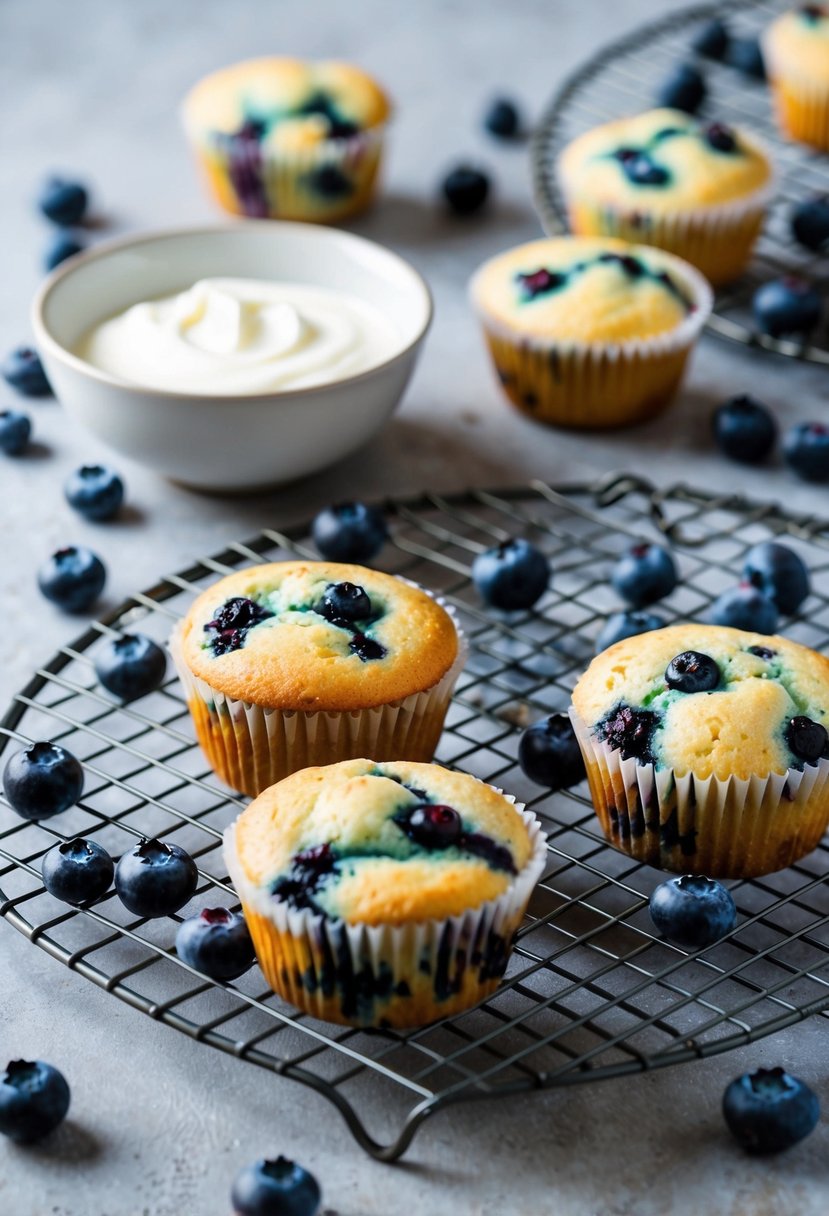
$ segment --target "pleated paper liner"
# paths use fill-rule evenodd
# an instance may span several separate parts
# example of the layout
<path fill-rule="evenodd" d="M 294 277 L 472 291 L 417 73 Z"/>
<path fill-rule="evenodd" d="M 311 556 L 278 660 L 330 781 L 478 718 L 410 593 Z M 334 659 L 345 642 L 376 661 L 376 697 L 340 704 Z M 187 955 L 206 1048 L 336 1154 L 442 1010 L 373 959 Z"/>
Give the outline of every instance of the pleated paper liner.
<path fill-rule="evenodd" d="M 225 831 L 224 854 L 228 872 L 239 896 L 261 968 L 270 987 L 287 1002 L 320 1020 L 360 1027 L 417 1027 L 467 1009 L 492 993 L 501 981 L 532 891 L 542 875 L 546 860 L 546 838 L 536 817 L 508 796 L 522 817 L 530 835 L 531 855 L 526 865 L 502 895 L 458 916 L 400 925 L 372 926 L 333 920 L 309 910 L 294 910 L 265 890 L 251 886 L 240 866 L 235 845 L 235 824 Z"/>
<path fill-rule="evenodd" d="M 829 151 L 829 78 L 825 84 L 814 83 L 779 71 L 772 76 L 771 83 L 775 114 L 779 126 L 784 134 L 797 141 L 805 143 L 823 151 Z"/>
<path fill-rule="evenodd" d="M 679 777 L 671 770 L 621 757 L 621 752 L 596 739 L 572 707 L 569 713 L 585 760 L 592 801 L 606 838 L 613 846 L 640 862 L 678 873 L 693 873 L 722 878 L 752 878 L 784 868 L 816 848 L 829 822 L 829 760 L 782 773 L 745 778 L 699 778 L 690 773 Z"/>

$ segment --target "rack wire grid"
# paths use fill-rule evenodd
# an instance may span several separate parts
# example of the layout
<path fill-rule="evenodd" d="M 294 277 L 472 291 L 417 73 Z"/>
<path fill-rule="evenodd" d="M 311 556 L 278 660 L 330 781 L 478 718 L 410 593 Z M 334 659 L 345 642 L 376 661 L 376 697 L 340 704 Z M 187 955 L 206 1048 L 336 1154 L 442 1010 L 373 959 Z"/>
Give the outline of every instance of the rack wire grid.
<path fill-rule="evenodd" d="M 566 209 L 556 178 L 556 161 L 561 151 L 574 138 L 598 124 L 654 107 L 657 87 L 676 64 L 696 61 L 705 78 L 708 92 L 701 113 L 708 118 L 746 127 L 764 140 L 775 167 L 776 188 L 765 227 L 747 272 L 735 283 L 717 291 L 708 330 L 733 341 L 820 364 L 829 364 L 829 343 L 824 325 L 809 341 L 773 338 L 760 333 L 752 321 L 751 304 L 755 290 L 765 282 L 790 274 L 809 279 L 822 295 L 829 289 L 829 262 L 796 243 L 789 227 L 792 206 L 815 193 L 829 193 L 829 157 L 783 137 L 774 123 L 769 86 L 726 64 L 694 56 L 690 44 L 696 30 L 713 17 L 725 18 L 734 37 L 756 38 L 778 14 L 791 7 L 790 0 L 735 0 L 730 4 L 705 4 L 671 12 L 606 46 L 576 70 L 563 83 L 549 105 L 535 133 L 531 153 L 534 197 L 543 225 L 550 234 L 568 229 Z"/>
<path fill-rule="evenodd" d="M 93 661 L 103 638 L 137 628 L 161 641 L 205 584 L 248 563 L 314 555 L 305 529 L 263 532 L 135 595 L 52 657 L 15 698 L 0 726 L 3 747 L 39 739 L 59 740 L 84 762 L 87 788 L 79 805 L 49 821 L 27 822 L 0 805 L 0 912 L 15 928 L 57 960 L 151 1017 L 234 1056 L 309 1085 L 336 1105 L 360 1145 L 377 1159 L 394 1160 L 404 1152 L 427 1116 L 462 1099 L 488 1098 L 621 1076 L 724 1052 L 829 1008 L 829 892 L 826 844 L 786 871 L 731 885 L 740 917 L 730 936 L 702 952 L 688 953 L 657 938 L 646 903 L 661 876 L 605 844 L 585 786 L 552 794 L 528 783 L 517 763 L 518 740 L 526 723 L 569 705 L 571 686 L 590 659 L 605 614 L 618 608 L 607 579 L 614 560 L 635 540 L 659 537 L 671 543 L 682 573 L 682 583 L 663 605 L 666 619 L 702 618 L 714 596 L 736 581 L 749 545 L 773 535 L 789 537 L 811 567 L 813 590 L 803 615 L 785 622 L 787 635 L 819 649 L 829 645 L 829 522 L 789 515 L 776 506 L 679 486 L 662 492 L 635 476 L 618 475 L 598 483 L 554 489 L 540 482 L 521 489 L 387 503 L 393 533 L 377 564 L 443 594 L 456 609 L 472 644 L 436 758 L 506 788 L 534 808 L 549 835 L 549 866 L 534 895 L 503 984 L 494 996 L 468 1012 L 410 1032 L 355 1030 L 314 1021 L 266 990 L 257 967 L 229 986 L 209 982 L 174 955 L 177 917 L 149 921 L 132 918 L 112 892 L 87 909 L 69 908 L 45 893 L 40 876 L 41 857 L 57 841 L 91 835 L 117 856 L 144 835 L 161 835 L 186 847 L 199 862 L 200 887 L 187 912 L 217 903 L 238 907 L 222 861 L 220 833 L 244 805 L 210 773 L 192 733 L 180 685 L 170 677 L 157 692 L 127 706 L 114 702 L 96 682 Z M 521 533 L 546 550 L 554 571 L 549 589 L 533 611 L 500 615 L 484 609 L 470 579 L 470 562 L 482 549 Z"/>

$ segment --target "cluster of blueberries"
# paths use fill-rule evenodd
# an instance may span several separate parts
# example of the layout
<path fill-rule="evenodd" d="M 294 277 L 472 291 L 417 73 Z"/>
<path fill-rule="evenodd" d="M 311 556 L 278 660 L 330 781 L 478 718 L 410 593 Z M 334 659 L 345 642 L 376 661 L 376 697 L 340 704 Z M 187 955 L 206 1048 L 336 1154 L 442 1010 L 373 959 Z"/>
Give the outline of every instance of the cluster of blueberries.
<path fill-rule="evenodd" d="M 44 268 L 50 272 L 67 259 L 83 251 L 86 247 L 75 231 L 86 221 L 88 214 L 89 197 L 87 188 L 81 183 L 52 175 L 43 185 L 37 199 L 38 210 L 55 228 L 47 245 L 43 259 Z"/>
<path fill-rule="evenodd" d="M 715 408 L 711 419 L 713 436 L 721 451 L 729 458 L 739 463 L 754 465 L 763 463 L 771 454 L 777 443 L 779 429 L 774 416 L 767 406 L 747 394 L 739 394 Z M 829 426 L 818 422 L 806 422 L 793 425 L 784 434 L 782 444 L 783 459 L 795 474 L 804 480 L 815 483 L 829 483 Z"/>
<path fill-rule="evenodd" d="M 761 49 L 757 38 L 734 37 L 722 19 L 713 19 L 698 29 L 691 43 L 692 53 L 701 58 L 725 63 L 751 79 L 763 81 L 767 78 Z M 699 110 L 708 94 L 706 79 L 697 62 L 686 62 L 678 65 L 661 81 L 656 91 L 655 100 L 658 105 L 681 110 L 693 114 Z"/>

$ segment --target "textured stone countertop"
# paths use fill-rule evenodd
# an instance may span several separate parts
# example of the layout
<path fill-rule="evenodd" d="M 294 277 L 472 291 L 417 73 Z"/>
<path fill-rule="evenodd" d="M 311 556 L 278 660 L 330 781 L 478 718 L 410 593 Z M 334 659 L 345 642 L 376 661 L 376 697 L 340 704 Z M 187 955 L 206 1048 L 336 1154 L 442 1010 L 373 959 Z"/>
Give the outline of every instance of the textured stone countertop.
<path fill-rule="evenodd" d="M 106 605 L 229 540 L 296 519 L 337 498 L 575 477 L 626 468 L 664 484 L 678 479 L 779 499 L 798 509 L 829 515 L 827 491 L 804 487 L 779 467 L 752 472 L 726 465 L 711 452 L 706 423 L 712 401 L 749 388 L 762 393 L 786 423 L 825 410 L 826 372 L 703 340 L 681 397 L 667 417 L 638 430 L 596 438 L 543 430 L 510 411 L 500 399 L 464 296 L 467 277 L 483 256 L 538 233 L 530 196 L 526 149 L 496 146 L 479 131 L 480 110 L 493 89 L 514 93 L 535 116 L 564 72 L 602 41 L 665 9 L 653 0 L 420 0 L 416 3 L 187 0 L 102 3 L 98 0 L 6 0 L 0 7 L 0 66 L 6 98 L 0 204 L 4 291 L 0 295 L 0 348 L 28 338 L 27 312 L 45 233 L 29 204 L 39 179 L 49 169 L 69 170 L 94 184 L 96 202 L 113 232 L 210 221 L 177 125 L 176 106 L 185 89 L 203 70 L 268 49 L 356 59 L 387 82 L 398 103 L 383 202 L 354 228 L 401 251 L 427 276 L 434 290 L 437 318 L 404 404 L 381 437 L 340 466 L 277 493 L 250 499 L 209 498 L 168 484 L 121 459 L 131 507 L 120 522 L 101 528 L 79 522 L 62 501 L 61 484 L 72 466 L 107 454 L 92 440 L 70 429 L 56 402 L 32 403 L 38 444 L 26 461 L 2 460 L 0 699 L 4 704 L 32 668 L 78 631 L 78 623 L 55 612 L 34 590 L 35 567 L 58 544 L 82 540 L 101 552 L 111 568 Z M 75 1090 L 71 1124 L 43 1149 L 22 1151 L 0 1143 L 0 1208 L 26 1216 L 224 1216 L 231 1177 L 243 1163 L 264 1153 L 293 1155 L 319 1175 L 328 1207 L 343 1216 L 504 1216 L 649 1216 L 668 1212 L 736 1216 L 821 1215 L 829 1209 L 828 1127 L 780 1159 L 748 1160 L 731 1144 L 718 1108 L 725 1083 L 745 1067 L 783 1063 L 815 1086 L 829 1109 L 829 1026 L 820 1018 L 727 1056 L 637 1078 L 450 1110 L 425 1125 L 402 1167 L 380 1166 L 362 1155 L 333 1109 L 311 1092 L 193 1043 L 100 992 L 0 924 L 0 1023 L 5 1057 L 45 1057 L 64 1067 Z M 496 181 L 494 205 L 485 219 L 454 222 L 434 206 L 435 183 L 457 155 L 490 165 Z"/>

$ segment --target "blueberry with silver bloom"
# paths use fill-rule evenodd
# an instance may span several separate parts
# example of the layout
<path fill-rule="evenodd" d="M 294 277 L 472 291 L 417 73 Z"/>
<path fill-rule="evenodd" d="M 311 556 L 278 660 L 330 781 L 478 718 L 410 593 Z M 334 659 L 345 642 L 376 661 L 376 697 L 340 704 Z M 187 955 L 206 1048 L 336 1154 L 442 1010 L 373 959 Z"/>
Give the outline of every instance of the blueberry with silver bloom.
<path fill-rule="evenodd" d="M 772 600 L 749 582 L 744 582 L 722 593 L 713 603 L 707 619 L 711 623 L 763 634 L 773 634 L 777 628 L 778 611 Z"/>
<path fill-rule="evenodd" d="M 720 683 L 721 673 L 718 665 L 714 659 L 704 653 L 693 651 L 686 651 L 674 657 L 668 665 L 665 672 L 665 680 L 668 688 L 688 694 L 714 691 Z"/>
<path fill-rule="evenodd" d="M 99 843 L 81 838 L 76 838 L 56 845 L 46 853 L 41 864 L 41 877 L 47 891 L 55 898 L 74 906 L 93 901 L 104 895 L 112 883 L 114 872 L 114 864 L 110 855 Z"/>
<path fill-rule="evenodd" d="M 36 398 L 52 395 L 52 389 L 44 370 L 38 353 L 30 346 L 20 346 L 11 351 L 0 364 L 0 373 L 9 385 L 24 396 Z"/>
<path fill-rule="evenodd" d="M 489 133 L 497 138 L 507 140 L 516 138 L 520 134 L 521 128 L 521 117 L 517 106 L 510 98 L 500 97 L 493 100 L 486 113 L 484 121 L 484 126 Z"/>
<path fill-rule="evenodd" d="M 795 474 L 804 480 L 819 484 L 829 482 L 829 427 L 821 423 L 814 422 L 797 424 L 786 432 L 783 444 L 783 454 L 786 462 Z"/>
<path fill-rule="evenodd" d="M 44 596 L 68 613 L 81 613 L 87 611 L 99 596 L 106 582 L 106 570 L 100 559 L 90 550 L 82 546 L 66 546 L 56 551 L 40 568 L 37 577 L 39 589 Z"/>
<path fill-rule="evenodd" d="M 820 1118 L 819 1099 L 807 1084 L 778 1067 L 741 1075 L 729 1084 L 723 1095 L 723 1114 L 730 1131 L 744 1150 L 755 1155 L 772 1154 L 789 1148 L 812 1133 Z"/>
<path fill-rule="evenodd" d="M 774 417 L 765 405 L 747 394 L 739 394 L 720 405 L 712 412 L 712 429 L 715 441 L 725 456 L 737 462 L 752 465 L 761 463 L 768 457 L 775 445 L 778 429 Z"/>
<path fill-rule="evenodd" d="M 793 236 L 799 244 L 814 252 L 819 251 L 829 244 L 829 194 L 821 194 L 797 203 L 791 214 L 791 227 Z"/>
<path fill-rule="evenodd" d="M 84 218 L 88 203 L 88 191 L 81 183 L 56 176 L 52 176 L 44 182 L 37 200 L 39 209 L 45 217 L 55 224 L 64 227 L 72 227 L 80 223 Z"/>
<path fill-rule="evenodd" d="M 184 921 L 176 933 L 176 953 L 183 961 L 212 979 L 225 982 L 238 978 L 252 967 L 255 958 L 253 944 L 244 917 L 240 914 L 224 908 L 204 908 L 195 916 Z"/>
<path fill-rule="evenodd" d="M 698 31 L 693 39 L 691 44 L 693 51 L 707 58 L 720 61 L 724 59 L 728 49 L 730 39 L 727 27 L 721 19 L 715 18 L 705 23 Z"/>
<path fill-rule="evenodd" d="M 678 64 L 660 84 L 656 90 L 655 99 L 659 106 L 681 110 L 690 114 L 697 113 L 707 94 L 707 88 L 704 77 L 697 67 L 690 64 Z"/>
<path fill-rule="evenodd" d="M 95 661 L 95 672 L 101 684 L 111 693 L 124 701 L 131 701 L 143 696 L 159 687 L 166 673 L 166 657 L 162 648 L 144 634 L 125 634 L 119 637 L 107 638 L 96 652 Z"/>
<path fill-rule="evenodd" d="M 597 654 L 619 641 L 629 637 L 636 636 L 654 630 L 663 628 L 667 623 L 664 618 L 655 613 L 631 611 L 626 611 L 610 615 L 596 640 L 595 650 Z"/>
<path fill-rule="evenodd" d="M 81 796 L 84 784 L 83 768 L 74 755 L 60 745 L 40 740 L 14 753 L 6 764 L 3 777 L 4 795 L 14 811 L 23 818 L 30 820 L 46 819 L 63 812 L 77 803 Z"/>
<path fill-rule="evenodd" d="M 43 262 L 44 268 L 47 272 L 51 271 L 68 259 L 84 251 L 84 244 L 68 232 L 57 232 L 48 243 L 43 256 Z"/>
<path fill-rule="evenodd" d="M 40 1060 L 30 1061 L 16 1060 L 10 1062 L 0 1076 L 0 1133 L 17 1143 L 30 1144 L 39 1141 L 56 1129 L 63 1121 L 69 1109 L 71 1096 L 69 1086 L 63 1074 L 52 1065 Z"/>
<path fill-rule="evenodd" d="M 121 901 L 130 912 L 139 917 L 153 918 L 171 915 L 185 905 L 195 892 L 198 880 L 197 868 L 191 856 L 181 847 L 155 839 L 142 841 L 119 859 L 115 872 L 115 889 Z"/>
<path fill-rule="evenodd" d="M 586 775 L 585 765 L 572 723 L 567 713 L 555 713 L 530 725 L 524 732 L 519 743 L 518 758 L 521 769 L 530 780 L 551 790 L 568 788 L 579 783 Z"/>
<path fill-rule="evenodd" d="M 655 888 L 649 899 L 650 914 L 656 928 L 671 942 L 690 950 L 702 949 L 718 941 L 732 930 L 736 923 L 736 908 L 731 894 L 721 883 L 701 875 L 686 875 L 669 879 Z"/>
<path fill-rule="evenodd" d="M 754 318 L 759 329 L 764 333 L 776 338 L 783 337 L 806 337 L 820 322 L 823 310 L 823 302 L 820 294 L 811 284 L 794 275 L 764 283 L 754 294 L 752 305 Z"/>
<path fill-rule="evenodd" d="M 482 170 L 470 165 L 462 164 L 454 168 L 445 176 L 441 187 L 443 196 L 451 211 L 458 216 L 467 216 L 478 212 L 486 203 L 490 190 L 490 181 L 488 175 Z"/>
<path fill-rule="evenodd" d="M 761 81 L 766 79 L 766 70 L 762 52 L 758 39 L 747 37 L 730 39 L 725 55 L 726 62 L 746 76 Z"/>
<path fill-rule="evenodd" d="M 345 502 L 326 508 L 315 517 L 312 526 L 312 537 L 321 555 L 328 560 L 339 562 L 362 562 L 370 560 L 381 550 L 388 536 L 388 528 L 382 511 L 378 508 L 359 502 Z"/>
<path fill-rule="evenodd" d="M 31 422 L 28 416 L 21 412 L 9 409 L 0 411 L 0 448 L 5 454 L 13 456 L 20 455 L 28 445 L 31 433 Z"/>
<path fill-rule="evenodd" d="M 795 551 L 778 542 L 769 541 L 756 544 L 747 553 L 742 576 L 770 598 L 782 613 L 791 614 L 797 611 L 810 592 L 810 580 L 808 568 Z"/>
<path fill-rule="evenodd" d="M 635 608 L 642 608 L 663 598 L 673 591 L 678 581 L 678 574 L 675 562 L 668 550 L 654 543 L 644 542 L 634 546 L 619 559 L 613 571 L 611 581 L 616 592 Z"/>
<path fill-rule="evenodd" d="M 472 567 L 472 578 L 481 597 L 488 605 L 506 611 L 529 609 L 540 599 L 547 587 L 551 573 L 548 560 L 542 551 L 523 538 L 511 538 L 475 557 Z"/>
<path fill-rule="evenodd" d="M 232 1187 L 231 1200 L 236 1216 L 317 1216 L 321 1202 L 321 1191 L 315 1178 L 304 1168 L 279 1155 L 275 1160 L 259 1160 L 243 1168 L 237 1175 Z"/>
<path fill-rule="evenodd" d="M 124 484 L 120 476 L 111 469 L 97 464 L 82 465 L 71 474 L 64 486 L 65 497 L 70 506 L 82 516 L 90 521 L 99 522 L 110 520 L 118 513 L 124 498 Z"/>

